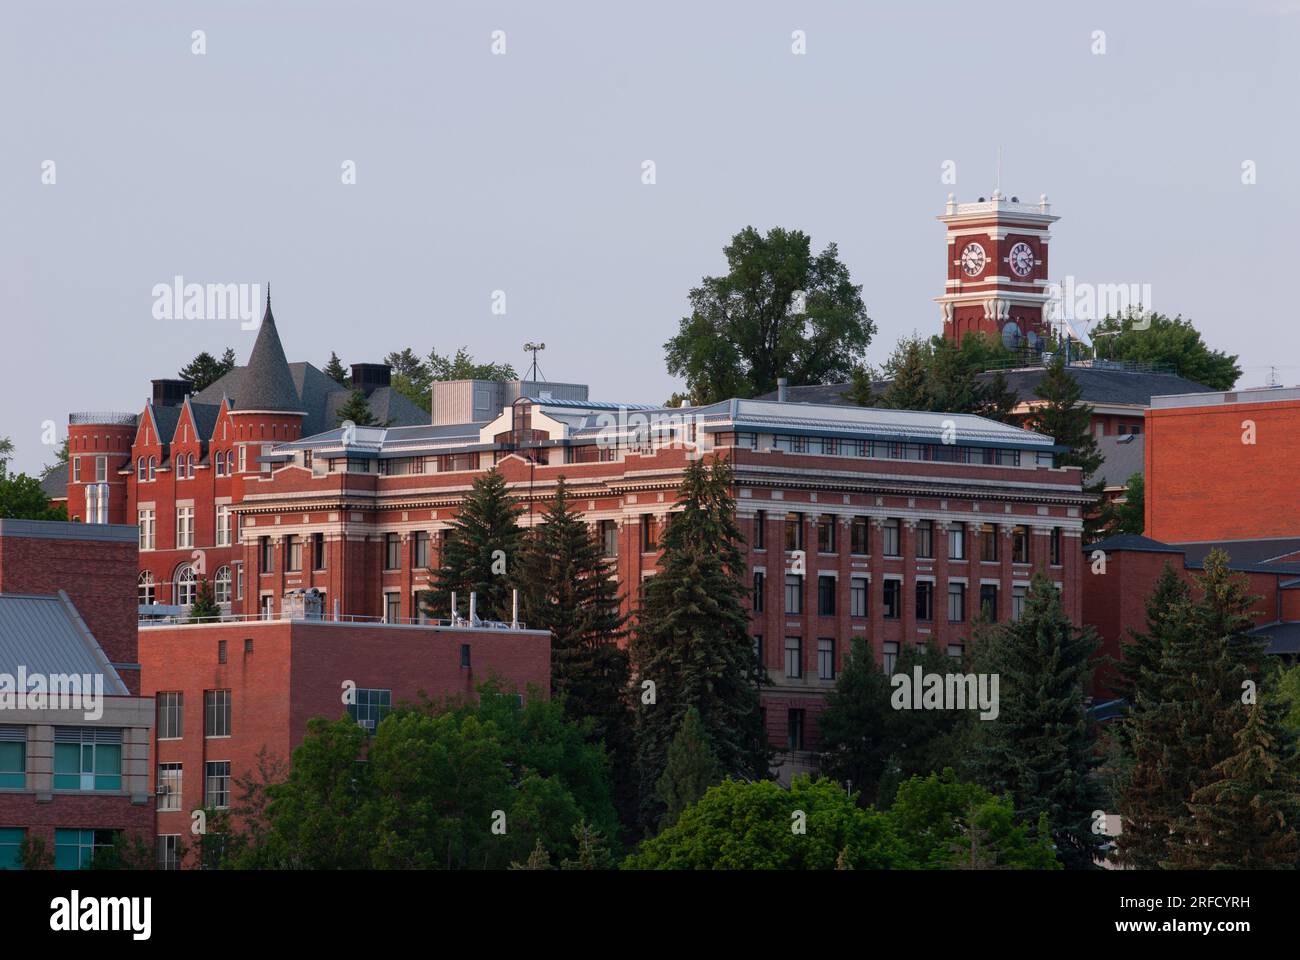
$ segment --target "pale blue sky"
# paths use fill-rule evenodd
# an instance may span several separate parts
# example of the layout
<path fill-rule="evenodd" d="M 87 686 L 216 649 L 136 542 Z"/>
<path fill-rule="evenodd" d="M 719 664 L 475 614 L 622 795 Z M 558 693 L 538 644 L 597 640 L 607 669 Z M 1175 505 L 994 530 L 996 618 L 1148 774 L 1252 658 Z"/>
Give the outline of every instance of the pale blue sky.
<path fill-rule="evenodd" d="M 525 364 L 524 340 L 545 340 L 542 368 L 550 379 L 589 382 L 597 398 L 661 402 L 676 386 L 661 360 L 694 283 L 724 267 L 720 248 L 742 226 L 803 228 L 819 248 L 834 240 L 880 329 L 869 358 L 878 364 L 901 335 L 939 331 L 945 233 L 934 219 L 950 189 L 963 201 L 992 192 L 998 146 L 1003 148 L 1002 188 L 1027 200 L 1047 191 L 1061 220 L 1054 227 L 1051 275 L 1086 282 L 1151 284 L 1155 309 L 1191 317 L 1214 346 L 1242 354 L 1243 386 L 1262 383 L 1272 363 L 1285 384 L 1300 382 L 1292 295 L 1296 252 L 1300 0 L 1086 4 L 886 2 L 428 3 L 7 3 L 0 12 L 0 292 L 3 322 L 0 430 L 17 444 L 16 468 L 32 470 L 53 457 L 40 443 L 41 423 L 78 410 L 140 410 L 153 377 L 172 376 L 195 352 L 232 346 L 243 363 L 254 338 L 235 321 L 154 321 L 151 288 L 179 274 L 196 283 L 274 283 L 275 312 L 290 360 L 376 361 L 392 349 L 467 346 L 476 357 Z M 507 55 L 491 55 L 491 31 L 505 30 Z M 207 55 L 191 54 L 192 30 L 206 30 Z M 506 291 L 507 315 L 491 314 L 492 291 Z M 791 31 L 806 32 L 807 54 L 791 54 Z M 41 185 L 43 161 L 56 161 L 57 184 Z M 642 185 L 641 162 L 656 162 L 657 183 Z M 944 160 L 956 162 L 957 185 L 940 182 Z M 339 182 L 345 160 L 356 162 L 357 184 Z M 1241 164 L 1256 163 L 1257 184 L 1242 185 Z M 1106 54 L 1093 54 L 1093 31 L 1105 30 Z"/>

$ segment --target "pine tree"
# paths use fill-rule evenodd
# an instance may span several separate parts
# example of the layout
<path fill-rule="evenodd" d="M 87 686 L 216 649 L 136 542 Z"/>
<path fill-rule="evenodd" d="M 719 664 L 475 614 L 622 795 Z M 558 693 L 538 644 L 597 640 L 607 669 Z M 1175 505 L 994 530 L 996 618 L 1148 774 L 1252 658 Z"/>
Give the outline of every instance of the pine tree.
<path fill-rule="evenodd" d="M 518 583 L 516 569 L 523 561 L 523 533 L 517 522 L 522 509 L 508 491 L 503 477 L 494 469 L 476 478 L 457 515 L 445 533 L 440 565 L 433 573 L 433 584 L 424 596 L 426 615 L 433 618 L 445 617 L 451 609 L 451 592 L 457 592 L 457 606 L 465 613 L 471 593 L 476 594 L 476 612 L 481 619 L 510 620 L 513 608 L 513 591 Z"/>
<path fill-rule="evenodd" d="M 509 870 L 552 870 L 550 856 L 539 836 L 533 849 L 526 860 L 522 862 L 515 861 L 511 862 Z"/>
<path fill-rule="evenodd" d="M 206 578 L 202 578 L 197 582 L 195 600 L 190 608 L 189 615 L 190 621 L 197 621 L 218 618 L 220 614 L 220 610 L 216 602 L 211 582 Z"/>
<path fill-rule="evenodd" d="M 1300 861 L 1300 784 L 1291 737 L 1278 722 L 1275 709 L 1261 704 L 1245 707 L 1247 719 L 1235 738 L 1236 751 L 1213 767 L 1218 777 L 1195 791 L 1188 804 L 1192 820 L 1186 843 L 1172 856 L 1175 866 L 1197 869 L 1294 869 Z"/>
<path fill-rule="evenodd" d="M 179 371 L 180 378 L 191 381 L 195 393 L 201 391 L 235 368 L 235 357 L 232 349 L 227 347 L 220 361 L 204 350 Z"/>
<path fill-rule="evenodd" d="M 339 425 L 350 422 L 357 426 L 374 426 L 379 425 L 377 419 L 372 412 L 365 394 L 362 390 L 358 389 L 352 391 L 348 399 L 336 412 L 336 420 Z"/>
<path fill-rule="evenodd" d="M 1190 590 L 1186 582 L 1178 576 L 1171 564 L 1166 562 L 1145 603 L 1147 628 L 1145 634 L 1130 629 L 1130 637 L 1120 641 L 1121 658 L 1116 664 L 1116 675 L 1109 686 L 1116 697 L 1127 701 L 1131 712 L 1134 708 L 1139 690 L 1144 690 L 1150 695 L 1159 693 L 1158 689 L 1150 686 L 1158 680 L 1172 617 L 1186 615 L 1184 608 L 1190 601 Z"/>
<path fill-rule="evenodd" d="M 666 810 L 660 822 L 660 829 L 666 829 L 676 823 L 682 812 L 701 797 L 709 787 L 721 781 L 716 760 L 704 735 L 703 727 L 698 710 L 693 707 L 687 711 L 681 727 L 668 749 L 666 766 L 658 785 L 658 796 Z"/>
<path fill-rule="evenodd" d="M 822 772 L 834 779 L 855 789 L 864 804 L 876 797 L 892 750 L 893 742 L 888 730 L 890 684 L 874 657 L 866 638 L 855 637 L 833 689 L 827 695 L 824 711 L 817 717 L 823 747 L 818 761 Z"/>
<path fill-rule="evenodd" d="M 561 862 L 561 870 L 606 870 L 614 868 L 613 859 L 600 832 L 583 820 L 574 826 L 572 833 L 577 845 L 577 858 L 572 860 L 566 859 Z"/>
<path fill-rule="evenodd" d="M 935 399 L 929 384 L 930 376 L 928 350 L 918 337 L 900 344 L 900 354 L 892 371 L 893 378 L 884 392 L 876 397 L 874 405 L 895 409 L 918 410 L 933 410 Z"/>
<path fill-rule="evenodd" d="M 1092 669 L 1090 662 L 1098 643 L 1092 628 L 1076 628 L 1062 610 L 1056 586 L 1040 571 L 1034 575 L 1020 619 L 990 629 L 976 654 L 979 671 L 999 676 L 999 717 L 994 721 L 976 722 L 974 764 L 981 782 L 996 794 L 1010 793 L 1018 819 L 1035 823 L 1044 813 L 1050 823 L 1061 862 L 1069 869 L 1091 869 L 1103 838 L 1092 833 L 1092 815 L 1101 796 L 1092 772 L 1097 765 L 1096 734 L 1085 711 L 1084 690 Z"/>
<path fill-rule="evenodd" d="M 330 358 L 325 367 L 323 372 L 337 383 L 341 385 L 347 385 L 349 380 L 348 373 L 342 364 L 340 359 L 336 353 L 331 352 Z"/>
<path fill-rule="evenodd" d="M 1009 386 L 1005 376 L 1001 371 L 997 371 L 980 385 L 976 400 L 976 404 L 972 412 L 984 417 L 1006 423 L 1013 422 L 1014 418 L 1012 411 L 1020 404 L 1020 397 Z"/>
<path fill-rule="evenodd" d="M 604 742 L 612 766 L 616 804 L 625 821 L 634 822 L 636 786 L 633 769 L 632 716 L 629 700 L 630 668 L 627 652 L 619 643 L 627 635 L 618 584 L 598 542 L 580 513 L 572 508 L 565 480 L 561 475 L 554 498 L 542 520 L 525 543 L 519 580 L 522 612 L 530 628 L 551 630 L 551 688 L 554 696 L 563 698 L 566 717 L 591 724 L 591 739 Z"/>
<path fill-rule="evenodd" d="M 1102 491 L 1105 483 L 1092 479 L 1103 463 L 1091 425 L 1094 407 L 1081 402 L 1081 390 L 1076 379 L 1070 374 L 1061 357 L 1057 357 L 1047 368 L 1035 391 L 1036 397 L 1043 402 L 1033 408 L 1025 419 L 1028 428 L 1054 438 L 1055 442 L 1068 448 L 1068 453 L 1056 455 L 1056 466 L 1072 466 L 1081 468 L 1083 490 L 1095 498 L 1096 504 L 1089 509 L 1084 521 L 1084 540 L 1089 543 L 1096 538 L 1103 519 Z"/>
<path fill-rule="evenodd" d="M 657 574 L 644 583 L 642 601 L 630 651 L 644 689 L 637 706 L 637 762 L 641 777 L 641 822 L 648 827 L 657 823 L 664 809 L 656 791 L 667 762 L 668 747 L 691 706 L 698 709 L 707 741 L 724 775 L 753 779 L 768 775 L 769 753 L 760 714 L 758 688 L 750 630 L 741 535 L 731 491 L 734 476 L 728 460 L 716 459 L 708 467 L 702 459 L 688 464 L 678 495 L 679 507 L 661 538 L 662 554 Z M 643 681 L 653 682 L 653 698 Z"/>

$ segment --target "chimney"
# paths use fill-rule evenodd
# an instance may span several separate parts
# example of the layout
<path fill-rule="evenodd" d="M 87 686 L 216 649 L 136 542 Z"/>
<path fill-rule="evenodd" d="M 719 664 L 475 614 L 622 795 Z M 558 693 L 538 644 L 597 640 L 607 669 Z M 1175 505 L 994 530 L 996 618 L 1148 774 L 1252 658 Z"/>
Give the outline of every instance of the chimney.
<path fill-rule="evenodd" d="M 469 622 L 470 626 L 476 626 L 478 622 L 477 620 L 476 605 L 476 592 L 471 591 L 469 605 Z"/>
<path fill-rule="evenodd" d="M 377 388 L 390 386 L 391 378 L 391 367 L 386 364 L 358 363 L 351 366 L 351 380 L 353 388 L 362 390 L 367 397 Z"/>
<path fill-rule="evenodd" d="M 193 393 L 194 385 L 191 381 L 179 379 L 156 379 L 151 381 L 153 389 L 152 402 L 155 406 L 173 407 L 182 405 L 186 396 Z"/>
<path fill-rule="evenodd" d="M 788 379 L 783 377 L 777 379 L 777 398 L 779 402 L 787 402 L 787 395 Z"/>

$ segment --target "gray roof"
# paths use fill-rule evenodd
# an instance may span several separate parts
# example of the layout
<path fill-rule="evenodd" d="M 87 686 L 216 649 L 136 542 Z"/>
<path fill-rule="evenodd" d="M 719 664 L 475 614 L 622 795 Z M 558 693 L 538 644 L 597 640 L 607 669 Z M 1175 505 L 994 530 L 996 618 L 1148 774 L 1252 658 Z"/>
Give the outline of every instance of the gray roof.
<path fill-rule="evenodd" d="M 301 409 L 301 403 L 276 328 L 268 297 L 266 309 L 242 379 L 241 392 L 231 397 L 239 410 L 296 411 Z"/>
<path fill-rule="evenodd" d="M 220 411 L 220 404 L 198 403 L 191 400 L 190 405 L 198 438 L 202 441 L 206 441 L 213 436 Z"/>
<path fill-rule="evenodd" d="M 1250 631 L 1248 635 L 1269 637 L 1270 641 L 1266 653 L 1277 655 L 1293 655 L 1300 654 L 1300 622 L 1289 621 L 1264 624 Z"/>
<path fill-rule="evenodd" d="M 51 500 L 63 500 L 67 499 L 68 469 L 66 463 L 57 463 L 44 471 L 40 478 L 40 484 L 47 498 Z"/>
<path fill-rule="evenodd" d="M 1105 459 L 1095 479 L 1101 479 L 1107 487 L 1123 487 L 1131 476 L 1144 473 L 1144 434 L 1125 434 L 1123 435 L 1110 435 L 1097 438 L 1098 451 Z"/>
<path fill-rule="evenodd" d="M 66 595 L 52 596 L 14 594 L 0 594 L 0 671 L 16 677 L 21 666 L 29 677 L 34 674 L 102 674 L 105 695 L 126 696 L 128 691 Z"/>
<path fill-rule="evenodd" d="M 1189 562 L 1201 563 L 1212 550 L 1219 549 L 1228 554 L 1234 567 L 1244 564 L 1251 565 L 1277 564 L 1285 567 L 1278 559 L 1300 552 L 1300 538 L 1272 538 L 1264 539 L 1193 542 L 1181 543 L 1178 548 L 1186 552 Z"/>
<path fill-rule="evenodd" d="M 1068 369 L 1079 385 L 1082 401 L 1086 403 L 1149 406 L 1153 396 L 1169 394 L 1214 393 L 1213 389 L 1172 373 L 1157 373 L 1072 365 Z M 849 394 L 851 382 L 810 386 L 791 386 L 787 388 L 787 400 L 795 402 L 850 404 Z M 1025 402 L 1035 399 L 1035 389 L 1045 374 L 1046 368 L 1032 367 L 985 372 L 978 375 L 979 380 L 988 380 L 1001 371 L 1009 388 Z M 889 381 L 872 381 L 873 392 L 882 392 L 888 385 Z M 756 399 L 776 399 L 776 392 L 771 392 Z"/>
<path fill-rule="evenodd" d="M 1118 551 L 1132 551 L 1183 554 L 1185 550 L 1180 546 L 1176 546 L 1164 543 L 1145 536 L 1139 535 L 1124 534 L 1110 537 L 1087 545 L 1082 548 L 1087 552 L 1099 549 L 1105 552 Z"/>

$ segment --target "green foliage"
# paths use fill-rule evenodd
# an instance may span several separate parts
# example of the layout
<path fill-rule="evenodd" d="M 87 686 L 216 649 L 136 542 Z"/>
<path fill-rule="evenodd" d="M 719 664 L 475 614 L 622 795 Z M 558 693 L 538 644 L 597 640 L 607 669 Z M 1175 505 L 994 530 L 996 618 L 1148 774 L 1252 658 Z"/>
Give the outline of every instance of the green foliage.
<path fill-rule="evenodd" d="M 383 361 L 391 367 L 391 387 L 425 410 L 431 410 L 431 396 L 430 392 L 432 380 L 427 360 L 418 356 L 409 347 L 397 352 L 389 353 Z"/>
<path fill-rule="evenodd" d="M 178 377 L 191 382 L 195 393 L 200 392 L 234 369 L 236 365 L 233 349 L 227 348 L 219 360 L 206 351 L 201 352 L 178 372 Z"/>
<path fill-rule="evenodd" d="M 690 293 L 691 315 L 681 320 L 678 334 L 665 344 L 667 369 L 672 375 L 685 377 L 691 404 L 706 404 L 733 397 L 750 397 L 776 389 L 776 378 L 784 376 L 797 385 L 845 381 L 862 358 L 876 328 L 862 302 L 860 286 L 853 285 L 833 243 L 814 256 L 810 239 L 804 232 L 773 228 L 764 235 L 747 226 L 724 249 L 729 271 L 722 277 L 706 277 Z M 804 314 L 792 313 L 796 290 L 804 293 Z"/>
<path fill-rule="evenodd" d="M 431 351 L 427 360 L 431 381 L 449 381 L 475 379 L 501 382 L 518 379 L 519 375 L 511 363 L 475 362 L 464 346 L 456 350 L 455 355 L 443 355 L 438 353 L 436 349 Z"/>
<path fill-rule="evenodd" d="M 880 869 L 901 865 L 904 857 L 885 814 L 859 807 L 856 800 L 831 780 L 799 776 L 787 791 L 768 779 L 747 783 L 729 779 L 709 789 L 699 801 L 684 811 L 677 823 L 656 837 L 643 842 L 637 853 L 624 860 L 623 869 L 836 869 L 838 861 L 844 869 Z M 805 833 L 795 832 L 798 812 L 805 816 Z"/>
<path fill-rule="evenodd" d="M 19 845 L 18 856 L 23 870 L 49 870 L 54 868 L 54 857 L 43 836 L 26 833 Z"/>
<path fill-rule="evenodd" d="M 1081 390 L 1076 379 L 1071 374 L 1059 355 L 1047 368 L 1034 393 L 1040 402 L 1033 405 L 1023 426 L 1053 438 L 1057 444 L 1068 448 L 1068 452 L 1054 456 L 1055 465 L 1080 467 L 1083 491 L 1095 498 L 1096 504 L 1087 511 L 1084 522 L 1085 543 L 1095 540 L 1103 522 L 1104 510 L 1102 499 L 1103 481 L 1092 479 L 1104 462 L 1092 430 L 1093 406 L 1081 402 Z"/>
<path fill-rule="evenodd" d="M 324 368 L 323 372 L 340 385 L 346 386 L 349 381 L 348 371 L 344 366 L 336 353 L 331 352 L 330 358 Z"/>
<path fill-rule="evenodd" d="M 1104 508 L 1101 522 L 1104 528 L 1103 536 L 1107 537 L 1121 535 L 1142 535 L 1145 528 L 1145 504 L 1144 475 L 1139 472 L 1129 477 L 1126 483 L 1122 502 L 1108 502 Z"/>
<path fill-rule="evenodd" d="M 1017 817 L 1033 823 L 1044 813 L 1051 824 L 1060 859 L 1070 869 L 1091 869 L 1102 839 L 1092 832 L 1092 814 L 1102 796 L 1093 772 L 1099 764 L 1095 730 L 1085 711 L 1084 692 L 1090 679 L 1097 638 L 1091 628 L 1077 629 L 1064 613 L 1056 587 L 1041 570 L 1034 575 L 1021 617 L 983 632 L 975 657 L 977 671 L 999 676 L 999 718 L 975 723 L 975 767 L 980 782 L 997 794 L 1010 794 Z"/>
<path fill-rule="evenodd" d="M 1216 390 L 1231 390 L 1242 373 L 1237 356 L 1209 349 L 1190 321 L 1152 313 L 1141 319 L 1150 326 L 1135 330 L 1133 322 L 1139 318 L 1133 310 L 1122 317 L 1109 316 L 1093 326 L 1092 333 L 1097 358 L 1170 365 L 1177 374 Z"/>
<path fill-rule="evenodd" d="M 336 412 L 336 423 L 340 425 L 350 422 L 357 426 L 380 426 L 378 420 L 374 415 L 369 405 L 368 400 L 363 390 L 356 389 L 351 392 L 348 399 Z"/>
<path fill-rule="evenodd" d="M 655 703 L 637 702 L 637 762 L 641 779 L 641 823 L 648 828 L 659 822 L 664 810 L 657 789 L 667 763 L 668 748 L 692 706 L 698 710 L 708 743 L 724 775 L 754 778 L 767 775 L 769 754 L 759 708 L 758 677 L 750 634 L 749 591 L 743 580 L 746 570 L 731 492 L 733 473 L 729 462 L 716 458 L 709 467 L 702 459 L 688 464 L 678 494 L 678 507 L 660 540 L 662 551 L 658 573 L 645 582 L 641 607 L 629 651 L 642 679 L 655 683 Z"/>
<path fill-rule="evenodd" d="M 129 835 L 122 831 L 116 831 L 111 846 L 96 851 L 87 868 L 91 870 L 125 870 L 136 871 L 157 869 L 157 861 L 156 850 L 153 844 L 134 833 Z"/>
<path fill-rule="evenodd" d="M 977 333 L 964 337 L 959 347 L 946 337 L 935 336 L 926 341 L 916 336 L 901 339 L 883 369 L 888 382 L 883 392 L 875 393 L 869 371 L 863 368 L 856 370 L 850 396 L 859 405 L 938 412 L 969 413 L 1007 422 L 1019 399 L 1008 387 L 1004 376 L 999 372 L 983 377 L 977 376 L 990 367 L 1007 360 L 1013 355 L 999 343 Z"/>
<path fill-rule="evenodd" d="M 510 870 L 552 870 L 550 856 L 539 836 L 533 850 L 524 862 L 515 861 L 510 864 Z"/>
<path fill-rule="evenodd" d="M 630 669 L 627 651 L 618 642 L 627 634 L 614 567 L 602 556 L 602 549 L 580 512 L 573 508 L 563 476 L 559 478 L 556 494 L 539 525 L 526 538 L 519 581 L 522 613 L 530 628 L 551 630 L 551 694 L 563 702 L 566 717 L 589 726 L 592 741 L 603 742 L 612 762 L 619 810 L 626 823 L 635 821 L 636 779 L 632 766 L 632 715 L 629 701 Z"/>
<path fill-rule="evenodd" d="M 423 595 L 426 614 L 431 617 L 445 617 L 451 609 L 451 592 L 455 592 L 462 612 L 467 609 L 471 592 L 476 594 L 477 614 L 481 619 L 510 620 L 513 608 L 513 589 L 522 584 L 516 569 L 523 565 L 524 535 L 517 521 L 522 509 L 508 491 L 504 478 L 494 469 L 475 477 L 470 491 L 445 533 L 439 567 L 433 571 L 432 588 Z"/>
<path fill-rule="evenodd" d="M 1296 663 L 1287 668 L 1278 670 L 1265 693 L 1265 702 L 1281 707 L 1279 722 L 1294 736 L 1300 736 L 1300 663 Z"/>
<path fill-rule="evenodd" d="M 699 799 L 709 787 L 721 780 L 716 759 L 709 747 L 698 710 L 693 707 L 687 711 L 680 729 L 669 746 L 666 767 L 657 787 L 658 797 L 666 809 L 660 823 L 661 828 L 669 827 L 678 820 L 683 810 Z"/>
<path fill-rule="evenodd" d="M 0 519 L 61 520 L 65 522 L 68 518 L 64 504 L 52 508 L 39 480 L 24 473 L 11 474 L 0 468 Z"/>
<path fill-rule="evenodd" d="M 201 577 L 197 583 L 194 603 L 191 605 L 188 618 L 190 622 L 198 622 L 219 618 L 221 614 L 220 609 L 215 599 L 212 583 L 205 577 Z"/>
<path fill-rule="evenodd" d="M 599 831 L 589 825 L 585 821 L 581 821 L 573 829 L 573 836 L 578 852 L 575 859 L 562 861 L 561 870 L 606 870 L 614 868 L 615 863 Z"/>

